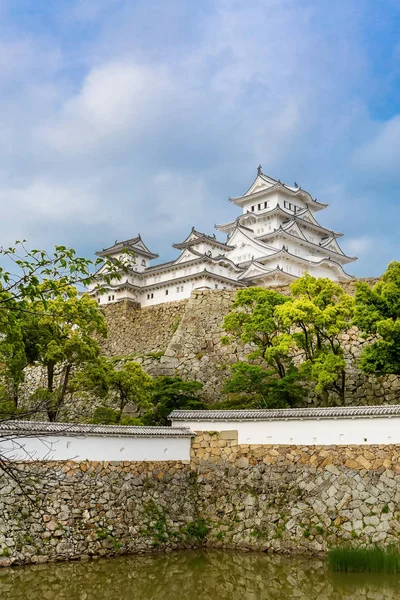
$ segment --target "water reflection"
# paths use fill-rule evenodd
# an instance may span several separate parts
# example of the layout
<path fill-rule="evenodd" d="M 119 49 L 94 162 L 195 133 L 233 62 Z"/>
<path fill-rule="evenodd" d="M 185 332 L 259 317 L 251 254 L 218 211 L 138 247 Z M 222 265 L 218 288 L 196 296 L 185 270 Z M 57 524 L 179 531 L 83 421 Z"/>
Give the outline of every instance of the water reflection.
<path fill-rule="evenodd" d="M 244 553 L 216 551 L 189 551 L 170 554 L 124 557 L 80 563 L 62 563 L 0 570 L 0 600 L 169 600 L 291 600 L 369 600 L 373 599 L 386 600 L 400 598 L 400 584 L 397 578 L 384 576 L 331 575 L 327 571 L 325 563 L 321 560 L 274 557 L 258 553 Z"/>

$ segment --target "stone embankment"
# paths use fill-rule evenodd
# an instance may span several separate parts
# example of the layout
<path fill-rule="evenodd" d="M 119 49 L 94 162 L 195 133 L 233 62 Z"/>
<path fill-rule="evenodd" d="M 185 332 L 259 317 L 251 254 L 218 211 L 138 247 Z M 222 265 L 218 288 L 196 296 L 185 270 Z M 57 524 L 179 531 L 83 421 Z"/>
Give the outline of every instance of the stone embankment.
<path fill-rule="evenodd" d="M 222 389 L 230 373 L 231 365 L 245 358 L 247 350 L 239 345 L 224 345 L 221 340 L 225 333 L 222 328 L 224 316 L 231 310 L 235 297 L 235 292 L 223 290 L 211 291 L 194 291 L 189 299 L 142 308 L 138 308 L 130 303 L 120 302 L 105 306 L 105 312 L 109 331 L 107 339 L 102 341 L 105 354 L 114 357 L 130 355 L 152 376 L 165 375 L 178 375 L 188 380 L 196 380 L 203 383 L 203 395 L 210 404 L 223 398 Z M 343 337 L 347 366 L 346 405 L 357 405 L 396 404 L 400 395 L 400 377 L 395 375 L 369 376 L 362 373 L 358 366 L 359 358 L 366 342 L 355 328 L 351 328 Z M 102 399 L 82 394 L 75 394 L 73 398 L 68 397 L 59 419 L 65 421 L 80 421 L 92 418 L 95 408 L 102 403 Z M 26 370 L 25 397 L 39 385 L 45 385 L 45 372 L 35 368 Z M 355 285 L 351 282 L 344 284 L 346 292 L 352 293 Z M 311 404 L 316 399 L 311 389 L 307 398 Z M 283 293 L 288 293 L 288 287 L 278 288 Z M 377 280 L 366 280 L 373 284 Z"/>
<path fill-rule="evenodd" d="M 172 303 L 170 310 L 179 310 L 179 318 L 174 321 L 175 325 L 172 335 L 160 334 L 156 338 L 159 342 L 158 349 L 163 356 L 154 357 L 147 355 L 137 359 L 151 375 L 179 375 L 186 379 L 193 379 L 202 382 L 204 395 L 211 403 L 221 399 L 223 385 L 230 372 L 230 366 L 239 360 L 243 360 L 249 351 L 239 345 L 225 345 L 220 341 L 224 334 L 222 327 L 224 317 L 231 310 L 235 297 L 235 291 L 194 291 L 190 299 L 182 303 Z M 351 405 L 389 403 L 397 403 L 400 392 L 400 376 L 388 375 L 380 377 L 364 375 L 358 367 L 359 358 L 366 342 L 355 327 L 343 335 L 344 348 L 347 364 L 346 404 Z M 109 347 L 117 354 L 123 350 L 135 353 L 137 347 L 134 335 L 129 334 L 132 317 L 126 317 L 119 328 L 120 314 L 117 307 L 115 316 L 111 305 L 109 309 L 113 317 L 109 338 Z M 167 305 L 158 305 L 152 314 L 149 308 L 139 309 L 126 309 L 129 316 L 133 312 L 136 317 L 136 322 L 143 320 L 150 334 L 157 327 L 148 325 L 152 318 L 160 319 L 160 330 L 165 320 L 173 319 Z M 354 282 L 344 284 L 346 293 L 354 292 Z M 283 287 L 279 291 L 288 294 L 288 287 Z M 309 396 L 310 404 L 314 399 L 312 392 Z M 164 309 L 169 317 L 162 316 Z M 366 280 L 373 284 L 377 280 Z M 170 334 L 172 325 L 168 325 Z M 179 304 L 174 309 L 173 304 Z"/>
<path fill-rule="evenodd" d="M 103 344 L 104 352 L 110 356 L 133 355 L 150 375 L 178 375 L 186 379 L 197 380 L 203 383 L 203 394 L 211 402 L 221 399 L 221 393 L 224 383 L 230 372 L 230 365 L 245 358 L 246 349 L 239 346 L 226 346 L 220 341 L 224 334 L 222 327 L 224 317 L 231 310 L 235 297 L 235 292 L 224 290 L 216 291 L 194 291 L 189 299 L 142 308 L 126 302 L 115 303 L 105 307 L 109 333 L 107 340 Z M 400 390 L 400 377 L 393 375 L 378 377 L 365 375 L 358 369 L 358 362 L 365 342 L 355 327 L 343 336 L 347 365 L 347 386 L 346 401 L 347 405 L 390 403 L 397 403 Z M 354 294 L 354 282 L 343 282 L 346 293 Z M 284 294 L 289 294 L 289 286 L 273 288 Z M 364 280 L 372 285 L 379 280 L 371 278 Z M 310 403 L 314 400 L 312 392 L 309 397 Z"/>
<path fill-rule="evenodd" d="M 176 330 L 183 316 L 188 299 L 141 308 L 126 302 L 119 302 L 104 306 L 108 329 L 108 337 L 103 343 L 104 352 L 112 356 L 127 355 L 131 354 L 140 356 L 152 353 L 157 353 L 166 349 Z"/>
<path fill-rule="evenodd" d="M 324 553 L 328 547 L 343 544 L 398 543 L 400 532 L 400 446 L 282 446 L 237 444 L 237 432 L 203 433 L 193 439 L 190 462 L 85 462 L 27 463 L 18 465 L 18 479 L 23 485 L 23 492 L 16 481 L 3 473 L 0 483 L 0 564 L 7 566 L 13 564 L 32 563 L 194 547 L 204 544 L 210 547 L 248 549 L 282 553 Z"/>

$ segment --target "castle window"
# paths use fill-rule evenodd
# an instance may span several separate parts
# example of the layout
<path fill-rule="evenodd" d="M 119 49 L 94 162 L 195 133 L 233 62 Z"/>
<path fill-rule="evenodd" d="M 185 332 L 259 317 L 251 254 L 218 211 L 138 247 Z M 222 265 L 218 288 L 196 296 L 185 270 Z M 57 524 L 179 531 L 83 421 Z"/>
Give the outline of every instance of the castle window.
<path fill-rule="evenodd" d="M 251 211 L 254 212 L 255 208 L 255 206 L 251 206 Z"/>
<path fill-rule="evenodd" d="M 264 208 L 265 210 L 268 206 L 268 202 L 264 202 Z"/>
<path fill-rule="evenodd" d="M 166 297 L 169 293 L 169 291 L 167 288 L 165 291 L 165 292 Z"/>
<path fill-rule="evenodd" d="M 97 298 L 97 302 L 100 303 L 100 298 Z"/>
<path fill-rule="evenodd" d="M 142 267 L 143 266 L 146 266 L 146 261 L 143 259 L 141 262 Z"/>
<path fill-rule="evenodd" d="M 218 289 L 218 284 L 216 283 L 214 287 L 216 288 L 214 289 Z"/>
<path fill-rule="evenodd" d="M 284 207 L 296 213 L 301 207 L 298 206 L 291 203 L 287 201 L 284 201 Z"/>
<path fill-rule="evenodd" d="M 114 300 L 115 296 L 113 295 L 109 295 L 108 297 L 108 301 L 110 302 Z"/>
<path fill-rule="evenodd" d="M 261 210 L 261 204 L 258 204 L 258 210 Z"/>
<path fill-rule="evenodd" d="M 177 294 L 178 293 L 179 293 L 180 288 L 178 286 L 176 289 Z"/>
<path fill-rule="evenodd" d="M 180 291 L 183 292 L 184 288 L 185 287 L 181 286 Z"/>

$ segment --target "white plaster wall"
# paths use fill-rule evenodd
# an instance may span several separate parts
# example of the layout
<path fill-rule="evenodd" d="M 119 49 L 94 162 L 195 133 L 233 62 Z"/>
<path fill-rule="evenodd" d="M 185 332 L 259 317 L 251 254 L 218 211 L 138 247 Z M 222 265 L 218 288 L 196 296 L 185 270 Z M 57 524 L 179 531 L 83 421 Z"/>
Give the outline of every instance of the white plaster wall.
<path fill-rule="evenodd" d="M 164 437 L 92 436 L 59 435 L 53 436 L 22 437 L 11 440 L 0 440 L 0 453 L 6 456 L 11 460 L 22 460 L 26 461 L 39 460 L 72 460 L 81 461 L 85 460 L 98 461 L 151 461 L 190 460 L 190 450 L 191 438 L 181 437 Z"/>
<path fill-rule="evenodd" d="M 217 421 L 192 420 L 186 421 L 172 421 L 172 426 L 188 427 L 193 431 L 215 431 L 238 430 L 238 443 L 257 444 L 332 445 L 345 444 L 400 444 L 400 417 L 374 417 L 370 418 L 311 419 L 297 420 Z"/>

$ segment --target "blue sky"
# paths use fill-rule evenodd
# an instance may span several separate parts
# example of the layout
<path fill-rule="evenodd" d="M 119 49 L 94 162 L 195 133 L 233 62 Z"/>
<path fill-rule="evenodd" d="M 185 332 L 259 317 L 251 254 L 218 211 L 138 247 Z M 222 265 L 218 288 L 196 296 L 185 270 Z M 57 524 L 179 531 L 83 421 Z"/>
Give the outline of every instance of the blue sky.
<path fill-rule="evenodd" d="M 253 180 L 259 162 L 265 172 L 290 184 L 295 181 L 330 207 L 318 215 L 322 224 L 344 232 L 343 249 L 360 257 L 348 270 L 358 276 L 379 275 L 391 259 L 400 259 L 399 211 L 400 193 L 400 4 L 399 0 L 198 0 L 0 0 L 0 199 L 2 207 L 0 241 L 4 246 L 23 236 L 33 245 L 48 248 L 56 242 L 74 246 L 82 255 L 91 256 L 96 249 L 141 233 L 146 243 L 165 260 L 176 256 L 170 245 L 185 238 L 192 225 L 211 234 L 215 223 L 227 222 L 239 214 L 227 197 L 243 194 Z"/>

